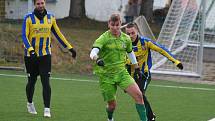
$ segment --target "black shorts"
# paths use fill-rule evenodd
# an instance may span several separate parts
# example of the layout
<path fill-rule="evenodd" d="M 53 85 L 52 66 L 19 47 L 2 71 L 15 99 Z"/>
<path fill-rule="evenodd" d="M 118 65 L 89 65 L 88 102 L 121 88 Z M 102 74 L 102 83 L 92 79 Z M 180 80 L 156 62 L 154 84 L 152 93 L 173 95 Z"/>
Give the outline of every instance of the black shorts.
<path fill-rule="evenodd" d="M 135 81 L 138 85 L 141 91 L 142 92 L 146 92 L 148 86 L 151 81 L 151 76 L 150 72 L 147 73 L 146 71 L 143 76 L 142 80 L 135 80 Z"/>
<path fill-rule="evenodd" d="M 46 56 L 42 56 L 34 58 L 25 56 L 24 58 L 26 70 L 27 72 L 28 73 L 35 76 L 49 74 L 51 71 L 51 55 L 44 55 Z"/>

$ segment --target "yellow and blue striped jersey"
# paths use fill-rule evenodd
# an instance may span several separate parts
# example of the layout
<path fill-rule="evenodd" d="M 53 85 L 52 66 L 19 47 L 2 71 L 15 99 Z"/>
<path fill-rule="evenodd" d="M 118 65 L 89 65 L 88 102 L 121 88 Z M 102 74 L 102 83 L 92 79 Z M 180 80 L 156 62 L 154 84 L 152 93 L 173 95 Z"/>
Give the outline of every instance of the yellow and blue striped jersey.
<path fill-rule="evenodd" d="M 152 66 L 152 63 L 151 50 L 153 50 L 160 53 L 161 54 L 166 57 L 176 65 L 180 63 L 180 61 L 176 59 L 175 58 L 170 52 L 170 51 L 165 48 L 165 47 L 158 44 L 152 40 L 149 39 L 142 36 L 143 37 L 138 37 L 138 39 L 137 44 L 132 47 L 136 57 L 139 65 L 141 68 L 143 72 L 148 72 L 148 74 Z M 131 65 L 131 73 L 133 76 L 134 70 L 134 65 L 132 65 L 131 64 L 128 60 L 127 63 L 128 64 Z"/>
<path fill-rule="evenodd" d="M 39 56 L 50 55 L 51 53 L 51 32 L 53 33 L 61 45 L 65 48 L 71 49 L 72 47 L 70 44 L 63 35 L 60 30 L 56 22 L 54 15 L 48 12 L 47 13 L 42 20 L 40 20 L 36 17 L 34 13 L 30 13 L 25 16 L 24 19 L 22 29 L 22 39 L 24 44 L 25 50 L 25 56 L 30 56 L 29 52 L 32 50 L 36 50 L 35 51 L 38 57 Z"/>

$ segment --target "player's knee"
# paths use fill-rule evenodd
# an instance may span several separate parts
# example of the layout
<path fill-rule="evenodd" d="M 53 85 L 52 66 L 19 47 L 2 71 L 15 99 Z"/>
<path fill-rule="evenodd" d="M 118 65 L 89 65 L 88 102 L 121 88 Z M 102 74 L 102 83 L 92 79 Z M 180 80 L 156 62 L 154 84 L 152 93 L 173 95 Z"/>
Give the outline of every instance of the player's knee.
<path fill-rule="evenodd" d="M 41 80 L 43 88 L 48 89 L 50 88 L 50 74 L 49 73 L 45 73 L 40 75 L 41 76 Z"/>
<path fill-rule="evenodd" d="M 136 93 L 135 100 L 137 103 L 143 103 L 143 98 L 142 91 L 141 93 L 140 91 Z"/>
<path fill-rule="evenodd" d="M 51 72 L 43 72 L 39 74 L 41 75 L 39 76 L 44 77 L 50 77 L 51 76 Z"/>
<path fill-rule="evenodd" d="M 31 86 L 34 86 L 36 82 L 37 78 L 37 75 L 32 74 L 28 73 L 27 76 L 28 74 L 28 83 L 27 84 Z"/>
<path fill-rule="evenodd" d="M 109 102 L 108 105 L 108 110 L 113 111 L 116 109 L 116 102 Z"/>

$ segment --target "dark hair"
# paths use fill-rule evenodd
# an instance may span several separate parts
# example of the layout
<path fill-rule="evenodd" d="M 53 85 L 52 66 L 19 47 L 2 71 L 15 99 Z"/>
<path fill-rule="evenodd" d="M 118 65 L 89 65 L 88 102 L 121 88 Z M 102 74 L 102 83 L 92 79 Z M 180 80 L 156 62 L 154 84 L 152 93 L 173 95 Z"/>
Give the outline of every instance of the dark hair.
<path fill-rule="evenodd" d="M 34 4 L 35 4 L 37 0 L 33 0 Z M 45 1 L 47 0 L 43 0 Z"/>
<path fill-rule="evenodd" d="M 118 13 L 115 13 L 111 15 L 109 21 L 114 21 L 112 22 L 121 21 L 120 16 Z"/>
<path fill-rule="evenodd" d="M 126 27 L 126 28 L 130 28 L 134 27 L 137 28 L 137 24 L 133 22 L 131 22 L 127 24 Z"/>

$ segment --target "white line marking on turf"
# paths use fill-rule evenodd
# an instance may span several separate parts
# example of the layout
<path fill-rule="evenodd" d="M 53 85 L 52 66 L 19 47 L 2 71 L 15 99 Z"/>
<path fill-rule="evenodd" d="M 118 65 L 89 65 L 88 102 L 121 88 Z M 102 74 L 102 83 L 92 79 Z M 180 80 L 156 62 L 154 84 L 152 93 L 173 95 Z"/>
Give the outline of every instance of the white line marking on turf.
<path fill-rule="evenodd" d="M 97 83 L 98 81 L 89 80 L 79 79 L 75 79 L 65 78 L 61 78 L 51 77 L 51 79 L 58 80 L 70 80 L 74 81 L 87 82 L 93 82 Z M 0 74 L 0 76 L 13 77 L 20 77 L 24 78 L 28 76 L 23 75 L 19 75 L 5 74 Z"/>
<path fill-rule="evenodd" d="M 63 78 L 59 78 L 51 77 L 51 79 L 58 80 L 69 80 L 83 82 L 91 82 L 98 83 L 98 81 L 89 80 L 79 79 L 75 79 Z"/>
<path fill-rule="evenodd" d="M 209 88 L 203 88 L 189 87 L 177 86 L 163 85 L 154 85 L 152 84 L 148 86 L 160 87 L 165 88 L 171 88 L 186 89 L 195 90 L 210 91 L 215 91 L 215 89 Z M 69 80 L 81 82 L 87 82 L 98 83 L 98 81 L 91 80 L 81 79 L 77 79 L 63 78 L 59 78 L 51 77 L 51 79 L 58 80 Z M 0 74 L 0 76 L 13 77 L 19 77 L 24 78 L 27 76 L 23 75 L 19 75 L 5 74 Z M 214 121 L 215 121 L 215 119 L 211 120 Z"/>
<path fill-rule="evenodd" d="M 202 88 L 190 87 L 176 86 L 162 85 L 152 85 L 150 86 L 159 87 L 172 88 L 186 89 L 197 90 L 210 91 L 215 91 L 215 89 L 209 88 Z"/>
<path fill-rule="evenodd" d="M 207 121 L 215 121 L 215 118 L 211 119 Z"/>

